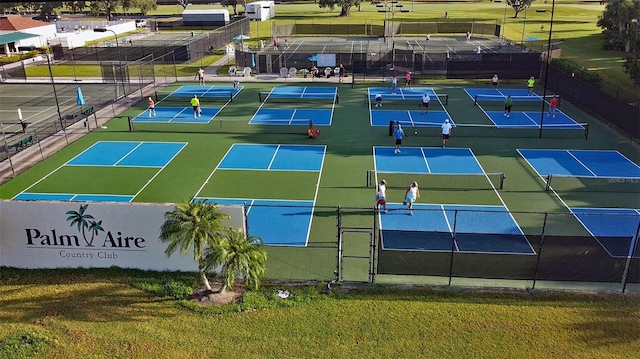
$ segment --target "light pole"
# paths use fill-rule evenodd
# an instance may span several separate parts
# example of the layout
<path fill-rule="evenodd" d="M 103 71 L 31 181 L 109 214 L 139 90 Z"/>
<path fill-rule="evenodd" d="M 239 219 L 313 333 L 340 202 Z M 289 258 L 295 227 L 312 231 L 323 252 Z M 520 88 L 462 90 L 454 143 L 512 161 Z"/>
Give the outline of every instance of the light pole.
<path fill-rule="evenodd" d="M 541 112 L 541 116 L 539 134 L 539 138 L 542 138 L 543 124 L 544 119 L 545 115 L 545 108 L 546 94 L 548 79 L 548 74 L 549 64 L 551 53 L 552 31 L 554 15 L 555 4 L 555 0 L 552 0 L 552 8 L 551 13 L 549 34 L 548 41 L 548 48 L 546 58 L 546 64 L 544 82 L 542 102 Z"/>
<path fill-rule="evenodd" d="M 114 34 L 115 38 L 118 57 L 118 64 L 120 75 L 120 80 L 122 84 L 123 92 L 123 97 L 126 96 L 125 83 L 124 78 L 124 74 L 122 64 L 122 57 L 120 51 L 118 39 L 117 34 L 115 31 L 107 28 L 94 28 L 93 31 L 96 32 L 111 32 Z M 116 83 L 116 85 L 116 90 L 118 87 Z M 119 98 L 117 95 L 116 93 L 116 97 Z"/>
<path fill-rule="evenodd" d="M 381 2 L 379 1 L 375 3 L 379 13 L 385 13 L 384 24 L 384 41 L 387 42 L 387 33 L 386 29 L 387 13 L 391 14 L 392 19 L 391 28 L 392 42 L 393 42 L 395 34 L 394 22 L 395 18 L 395 14 L 398 12 L 406 12 L 404 13 L 411 12 L 407 9 L 404 9 L 402 4 L 397 0 L 392 0 L 388 2 Z"/>
<path fill-rule="evenodd" d="M 524 13 L 523 27 L 522 31 L 521 42 L 521 50 L 524 49 L 524 41 L 525 31 L 527 16 L 527 8 L 525 8 Z"/>

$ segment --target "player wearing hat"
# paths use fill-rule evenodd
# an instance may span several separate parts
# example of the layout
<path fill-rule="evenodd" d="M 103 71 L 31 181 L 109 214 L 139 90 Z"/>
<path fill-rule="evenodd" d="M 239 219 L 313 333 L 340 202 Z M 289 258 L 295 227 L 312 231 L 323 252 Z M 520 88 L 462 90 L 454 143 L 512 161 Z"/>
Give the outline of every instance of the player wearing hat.
<path fill-rule="evenodd" d="M 450 119 L 445 119 L 445 120 L 441 127 L 442 131 L 442 137 L 443 141 L 442 148 L 446 147 L 447 140 L 449 139 L 451 134 L 452 126 L 449 120 Z"/>

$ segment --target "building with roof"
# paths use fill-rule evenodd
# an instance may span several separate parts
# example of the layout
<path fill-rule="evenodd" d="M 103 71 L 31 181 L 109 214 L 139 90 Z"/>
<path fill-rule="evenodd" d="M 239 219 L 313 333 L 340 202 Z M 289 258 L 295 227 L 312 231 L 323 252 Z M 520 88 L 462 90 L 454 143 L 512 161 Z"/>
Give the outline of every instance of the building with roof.
<path fill-rule="evenodd" d="M 24 49 L 38 47 L 46 46 L 49 39 L 57 36 L 57 32 L 55 24 L 51 24 L 46 22 L 35 20 L 31 18 L 18 15 L 2 15 L 0 18 L 0 54 L 11 54 L 21 52 L 20 48 Z"/>

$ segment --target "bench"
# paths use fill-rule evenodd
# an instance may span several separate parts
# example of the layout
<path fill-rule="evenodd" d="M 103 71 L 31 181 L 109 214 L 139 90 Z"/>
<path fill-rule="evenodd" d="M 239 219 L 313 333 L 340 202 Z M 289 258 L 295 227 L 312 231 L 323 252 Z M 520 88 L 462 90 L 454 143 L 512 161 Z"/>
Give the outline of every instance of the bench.
<path fill-rule="evenodd" d="M 31 135 L 29 136 L 28 136 L 19 141 L 15 144 L 12 146 L 17 150 L 15 151 L 19 151 L 27 147 L 33 143 L 33 136 Z"/>

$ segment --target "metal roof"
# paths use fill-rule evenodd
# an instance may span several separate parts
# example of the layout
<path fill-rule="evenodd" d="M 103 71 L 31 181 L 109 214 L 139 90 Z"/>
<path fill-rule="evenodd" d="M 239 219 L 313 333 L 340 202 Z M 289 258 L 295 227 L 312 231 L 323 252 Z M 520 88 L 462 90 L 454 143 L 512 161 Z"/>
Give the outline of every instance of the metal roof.
<path fill-rule="evenodd" d="M 18 32 L 14 32 L 12 33 L 0 34 L 0 45 L 8 44 L 9 43 L 13 43 L 24 39 L 36 37 L 39 37 L 40 35 L 26 33 Z"/>

